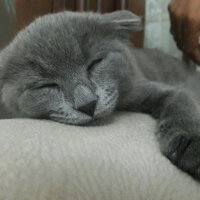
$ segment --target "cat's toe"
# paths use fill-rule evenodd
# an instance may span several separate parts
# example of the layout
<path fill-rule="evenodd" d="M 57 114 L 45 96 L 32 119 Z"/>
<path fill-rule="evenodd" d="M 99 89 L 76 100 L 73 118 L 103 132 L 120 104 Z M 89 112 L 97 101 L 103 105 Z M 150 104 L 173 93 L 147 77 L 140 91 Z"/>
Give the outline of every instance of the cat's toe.
<path fill-rule="evenodd" d="M 187 172 L 197 179 L 200 180 L 200 136 L 190 136 L 179 134 L 170 139 L 162 150 L 166 157 L 167 157 L 176 165 L 183 170 Z"/>
<path fill-rule="evenodd" d="M 172 162 L 176 164 L 181 158 L 184 152 L 187 148 L 190 143 L 190 139 L 186 137 L 185 136 L 180 134 L 181 135 L 178 135 L 174 137 L 170 140 L 169 141 L 168 143 L 163 150 L 163 152 Z"/>

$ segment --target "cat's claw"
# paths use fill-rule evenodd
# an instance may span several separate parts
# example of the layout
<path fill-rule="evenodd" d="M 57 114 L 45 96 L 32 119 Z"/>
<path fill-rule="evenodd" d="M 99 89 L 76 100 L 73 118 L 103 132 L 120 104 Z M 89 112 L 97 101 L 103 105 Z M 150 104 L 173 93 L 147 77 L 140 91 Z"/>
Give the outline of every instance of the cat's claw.
<path fill-rule="evenodd" d="M 177 166 L 191 175 L 196 179 L 200 180 L 200 136 L 189 136 L 181 134 L 177 134 L 173 136 L 171 136 L 172 138 L 166 144 L 164 148 L 162 148 L 162 151 L 166 157 L 170 160 Z"/>

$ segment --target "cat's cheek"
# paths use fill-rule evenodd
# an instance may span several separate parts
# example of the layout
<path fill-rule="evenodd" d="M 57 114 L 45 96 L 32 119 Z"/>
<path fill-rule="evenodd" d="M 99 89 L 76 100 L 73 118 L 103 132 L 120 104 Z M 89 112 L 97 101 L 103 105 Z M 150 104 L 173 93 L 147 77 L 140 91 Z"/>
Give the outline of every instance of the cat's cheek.
<path fill-rule="evenodd" d="M 110 89 L 108 88 L 104 88 L 98 87 L 96 91 L 97 94 L 99 98 L 98 101 L 94 115 L 94 118 L 101 118 L 105 116 L 109 115 L 115 110 L 117 103 L 119 94 L 117 89 L 112 89 L 112 93 Z"/>
<path fill-rule="evenodd" d="M 3 103 L 11 112 L 16 114 L 18 110 L 17 101 L 17 97 L 19 96 L 19 92 L 17 88 L 14 86 L 10 84 L 5 84 L 3 88 L 2 89 L 2 101 Z"/>
<path fill-rule="evenodd" d="M 45 89 L 35 90 L 28 90 L 26 91 L 19 97 L 17 102 L 19 110 L 23 117 L 24 116 L 33 117 L 48 116 L 49 114 L 50 113 L 57 110 L 64 101 L 64 96 L 62 92 L 56 89 L 52 89 L 44 88 Z"/>

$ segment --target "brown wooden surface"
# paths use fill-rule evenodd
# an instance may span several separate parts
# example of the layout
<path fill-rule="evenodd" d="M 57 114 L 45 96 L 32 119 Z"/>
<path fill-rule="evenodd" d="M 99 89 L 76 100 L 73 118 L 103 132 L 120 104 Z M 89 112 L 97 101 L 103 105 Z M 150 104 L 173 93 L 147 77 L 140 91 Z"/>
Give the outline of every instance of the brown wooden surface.
<path fill-rule="evenodd" d="M 129 0 L 128 4 L 129 10 L 135 11 L 133 12 L 138 15 L 143 15 L 145 12 L 145 0 Z"/>
<path fill-rule="evenodd" d="M 52 12 L 52 0 L 15 0 L 16 2 L 16 32 L 20 31 L 22 29 L 35 19 L 37 17 Z"/>
<path fill-rule="evenodd" d="M 132 11 L 134 13 L 140 16 L 143 16 L 144 19 L 145 13 L 145 0 L 129 0 L 128 5 L 128 9 Z M 131 39 L 133 43 L 136 47 L 143 47 L 144 39 L 144 31 L 142 31 L 134 33 L 132 37 L 131 38 Z"/>
<path fill-rule="evenodd" d="M 53 12 L 57 12 L 65 10 L 65 0 L 52 0 L 52 10 Z"/>
<path fill-rule="evenodd" d="M 81 11 L 85 10 L 84 9 L 83 2 L 83 0 L 75 0 L 76 2 L 76 10 Z"/>
<path fill-rule="evenodd" d="M 67 10 L 74 11 L 76 10 L 76 0 L 65 0 L 65 7 Z M 54 1 L 55 1 L 56 0 L 54 0 Z"/>
<path fill-rule="evenodd" d="M 102 13 L 111 12 L 115 10 L 115 4 L 116 0 L 102 0 L 101 3 L 101 9 Z"/>
<path fill-rule="evenodd" d="M 89 0 L 89 11 L 95 11 L 93 12 L 97 11 L 97 0 Z"/>
<path fill-rule="evenodd" d="M 121 0 L 116 0 L 115 3 L 115 10 L 121 10 L 122 9 L 121 6 L 122 2 L 121 4 Z"/>
<path fill-rule="evenodd" d="M 88 0 L 84 2 L 88 3 L 84 6 L 83 4 L 84 0 L 15 0 L 16 2 L 16 32 L 17 32 L 22 29 L 35 19 L 37 17 L 48 13 L 57 12 L 64 10 L 80 11 L 87 10 L 97 11 L 97 0 Z M 127 6 L 129 10 L 138 15 L 143 16 L 145 15 L 145 0 L 127 0 Z M 102 13 L 109 12 L 111 12 L 115 10 L 120 10 L 121 8 L 121 0 L 101 0 L 101 9 Z M 143 47 L 144 35 L 144 31 L 134 33 L 131 39 L 137 48 L 138 47 Z"/>

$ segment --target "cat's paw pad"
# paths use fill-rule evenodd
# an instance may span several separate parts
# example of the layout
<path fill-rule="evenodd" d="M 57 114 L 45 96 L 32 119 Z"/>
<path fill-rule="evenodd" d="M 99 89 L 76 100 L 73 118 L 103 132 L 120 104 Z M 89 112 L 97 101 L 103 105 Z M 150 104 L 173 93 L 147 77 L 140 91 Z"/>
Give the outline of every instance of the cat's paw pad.
<path fill-rule="evenodd" d="M 177 135 L 171 137 L 165 144 L 164 147 L 161 147 L 162 151 L 166 157 L 167 157 L 177 166 L 190 174 L 195 178 L 199 180 L 200 180 L 200 136 L 189 136 L 182 134 L 175 134 Z"/>

